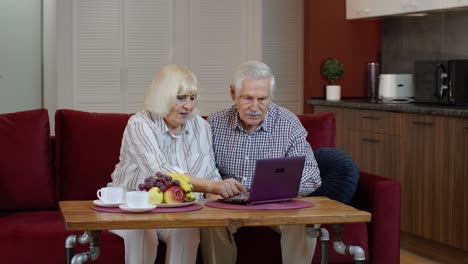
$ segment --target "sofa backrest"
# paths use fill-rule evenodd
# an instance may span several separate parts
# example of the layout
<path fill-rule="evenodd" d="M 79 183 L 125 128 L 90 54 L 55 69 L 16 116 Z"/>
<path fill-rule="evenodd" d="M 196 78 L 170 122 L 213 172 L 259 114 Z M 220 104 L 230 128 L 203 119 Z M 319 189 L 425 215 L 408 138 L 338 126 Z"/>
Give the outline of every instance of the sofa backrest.
<path fill-rule="evenodd" d="M 51 149 L 49 140 L 50 132 L 48 112 L 46 109 L 34 109 L 36 110 L 23 111 L 14 113 L 0 114 L 0 197 L 2 202 L 0 205 L 0 211 L 33 210 L 38 210 L 53 209 L 57 207 L 54 185 Z"/>
<path fill-rule="evenodd" d="M 324 113 L 304 114 L 299 114 L 298 117 L 304 127 L 308 132 L 307 140 L 314 150 L 325 147 L 335 147 L 336 129 L 336 123 L 335 114 L 330 112 L 322 112 Z"/>
<path fill-rule="evenodd" d="M 55 158 L 57 189 L 59 200 L 87 200 L 96 199 L 96 191 L 111 181 L 111 174 L 119 160 L 119 154 L 123 132 L 131 114 L 123 114 L 95 113 L 62 109 L 56 111 L 55 120 Z M 307 139 L 314 149 L 322 147 L 335 147 L 335 118 L 333 113 L 322 113 L 318 114 L 305 114 L 297 116 L 309 133 Z"/>
<path fill-rule="evenodd" d="M 111 181 L 111 174 L 119 160 L 119 154 L 123 132 L 131 115 L 127 114 L 105 113 L 95 113 L 72 110 L 65 110 L 61 109 L 56 111 L 55 119 L 56 180 L 59 188 L 57 188 L 59 200 L 87 200 L 96 199 L 96 191 Z"/>

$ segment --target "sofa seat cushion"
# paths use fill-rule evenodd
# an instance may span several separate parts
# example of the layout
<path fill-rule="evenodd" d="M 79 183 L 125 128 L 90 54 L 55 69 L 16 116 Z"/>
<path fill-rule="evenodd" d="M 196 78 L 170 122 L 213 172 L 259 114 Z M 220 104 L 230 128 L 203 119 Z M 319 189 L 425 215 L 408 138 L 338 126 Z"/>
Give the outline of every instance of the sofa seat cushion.
<path fill-rule="evenodd" d="M 339 149 L 335 148 L 321 148 L 314 151 L 314 154 L 317 161 L 321 176 L 322 184 L 311 196 L 324 196 L 341 202 L 345 204 L 350 204 L 358 185 L 360 176 L 358 168 L 351 156 Z"/>
<path fill-rule="evenodd" d="M 58 110 L 55 115 L 56 149 L 56 175 L 59 186 L 59 200 L 89 200 L 96 199 L 96 191 L 100 188 L 106 186 L 111 180 L 111 174 L 119 160 L 120 149 L 123 133 L 131 114 L 95 113 L 72 110 Z"/>
<path fill-rule="evenodd" d="M 0 205 L 0 211 L 25 210 L 39 210 L 56 208 L 56 204 L 55 193 L 52 174 L 52 163 L 50 141 L 49 142 L 50 134 L 48 111 L 44 109 L 33 110 L 4 114 L 0 114 L 0 145 L 2 150 L 0 156 L 0 197 L 2 202 Z"/>
<path fill-rule="evenodd" d="M 0 213 L 0 245 L 2 252 L 2 259 L 9 260 L 14 260 L 14 263 L 64 263 L 66 259 L 65 241 L 68 235 L 73 234 L 82 234 L 83 232 L 74 232 L 66 231 L 63 219 L 59 211 L 38 211 L 34 212 L 28 212 Z M 107 231 L 103 231 L 100 240 L 101 255 L 95 263 L 124 263 L 124 246 L 123 239 Z M 89 250 L 89 245 L 84 245 L 78 244 L 75 249 L 75 253 L 85 252 Z"/>

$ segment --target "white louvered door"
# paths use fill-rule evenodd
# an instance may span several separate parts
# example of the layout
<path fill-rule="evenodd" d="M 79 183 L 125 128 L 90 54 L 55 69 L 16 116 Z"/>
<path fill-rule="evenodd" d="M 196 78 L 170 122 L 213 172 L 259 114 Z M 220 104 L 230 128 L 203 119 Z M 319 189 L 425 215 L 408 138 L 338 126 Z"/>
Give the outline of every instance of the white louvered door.
<path fill-rule="evenodd" d="M 262 57 L 264 62 L 270 66 L 275 76 L 277 90 L 273 101 L 295 113 L 303 113 L 303 79 L 302 74 L 303 70 L 302 49 L 302 1 L 266 0 L 263 1 L 262 44 Z"/>
<path fill-rule="evenodd" d="M 124 77 L 126 77 L 125 83 L 126 87 L 124 96 L 124 112 L 137 112 L 143 108 L 143 102 L 144 94 L 154 76 L 155 72 L 172 61 L 171 54 L 173 25 L 173 9 L 172 1 L 168 0 L 129 0 L 126 1 L 125 42 L 125 49 L 126 53 L 124 57 L 126 60 L 125 65 L 126 65 Z"/>
<path fill-rule="evenodd" d="M 263 61 L 270 65 L 277 79 L 277 89 L 275 101 L 296 113 L 302 113 L 302 17 L 301 0 L 287 1 L 279 0 L 74 0 L 64 0 L 57 3 L 58 46 L 57 57 L 58 61 L 57 84 L 57 108 L 67 108 L 101 112 L 125 112 L 132 113 L 142 109 L 144 94 L 155 72 L 165 65 L 171 63 L 180 63 L 192 69 L 199 79 L 201 92 L 199 107 L 201 115 L 206 115 L 232 104 L 229 94 L 229 87 L 234 69 L 241 62 L 254 59 Z"/>
<path fill-rule="evenodd" d="M 107 0 L 92 1 L 88 0 L 74 1 L 75 19 L 74 23 L 75 29 L 75 54 L 74 58 L 76 70 L 74 86 L 75 108 L 89 111 L 104 112 L 135 112 L 141 110 L 143 106 L 144 93 L 157 70 L 171 61 L 170 53 L 172 34 L 172 4 L 170 0 L 127 0 L 123 1 Z"/>
<path fill-rule="evenodd" d="M 121 112 L 123 108 L 122 95 L 123 85 L 121 76 L 122 68 L 124 62 L 123 55 L 123 45 L 122 41 L 124 32 L 120 29 L 123 21 L 123 7 L 120 1 L 108 0 L 102 0 L 100 1 L 73 1 L 74 7 L 74 36 L 74 66 L 73 96 L 75 108 L 84 110 L 100 112 Z"/>

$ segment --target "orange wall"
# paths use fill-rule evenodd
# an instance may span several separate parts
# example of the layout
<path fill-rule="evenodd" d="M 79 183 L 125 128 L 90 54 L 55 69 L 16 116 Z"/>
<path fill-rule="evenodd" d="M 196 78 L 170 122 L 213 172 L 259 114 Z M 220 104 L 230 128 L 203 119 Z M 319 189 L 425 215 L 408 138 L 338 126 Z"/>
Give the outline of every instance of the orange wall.
<path fill-rule="evenodd" d="M 321 64 L 326 58 L 333 57 L 338 59 L 344 64 L 344 76 L 337 82 L 342 86 L 341 93 L 342 98 L 347 97 L 366 97 L 366 66 L 368 62 L 374 61 L 380 62 L 381 46 L 381 31 L 380 20 L 346 20 L 346 7 L 345 0 L 304 0 L 304 99 L 306 100 L 311 97 L 324 97 L 324 87 L 328 82 L 321 76 L 320 69 Z M 304 103 L 304 113 L 312 113 L 312 107 Z"/>

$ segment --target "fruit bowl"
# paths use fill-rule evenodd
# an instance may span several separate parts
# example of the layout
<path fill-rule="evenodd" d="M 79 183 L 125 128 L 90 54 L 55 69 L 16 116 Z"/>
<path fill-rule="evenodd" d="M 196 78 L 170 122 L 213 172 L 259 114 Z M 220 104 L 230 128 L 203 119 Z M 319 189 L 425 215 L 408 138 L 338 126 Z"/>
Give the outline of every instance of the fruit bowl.
<path fill-rule="evenodd" d="M 189 206 L 195 203 L 197 201 L 190 201 L 192 202 L 175 203 L 165 203 L 157 204 L 157 207 L 160 208 L 171 208 L 182 207 Z"/>
<path fill-rule="evenodd" d="M 161 172 L 157 172 L 155 176 L 151 176 L 144 179 L 144 183 L 140 183 L 138 186 L 139 190 L 148 192 L 149 203 L 158 205 L 165 204 L 169 205 L 178 204 L 177 207 L 190 205 L 185 203 L 195 201 L 196 197 L 193 192 L 193 186 L 190 182 L 190 178 L 186 174 L 173 173 L 165 174 Z M 166 206 L 169 207 L 176 207 L 176 206 Z"/>

